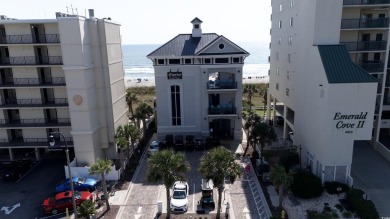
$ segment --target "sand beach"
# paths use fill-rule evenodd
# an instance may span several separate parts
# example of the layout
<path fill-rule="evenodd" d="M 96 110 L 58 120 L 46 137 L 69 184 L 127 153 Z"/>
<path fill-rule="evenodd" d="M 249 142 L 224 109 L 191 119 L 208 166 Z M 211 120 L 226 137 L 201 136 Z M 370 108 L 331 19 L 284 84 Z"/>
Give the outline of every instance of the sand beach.
<path fill-rule="evenodd" d="M 131 87 L 155 86 L 155 82 L 154 78 L 145 78 L 133 79 L 125 78 L 125 86 L 126 88 Z M 262 83 L 268 83 L 269 81 L 269 77 L 267 76 L 258 76 L 254 77 L 246 77 L 242 79 L 243 83 L 243 84 Z"/>

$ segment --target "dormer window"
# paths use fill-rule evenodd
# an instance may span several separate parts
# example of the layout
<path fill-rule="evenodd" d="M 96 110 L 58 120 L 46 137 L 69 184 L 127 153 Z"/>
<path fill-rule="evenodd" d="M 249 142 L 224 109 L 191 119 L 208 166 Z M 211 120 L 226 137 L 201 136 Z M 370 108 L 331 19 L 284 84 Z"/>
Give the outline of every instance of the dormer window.
<path fill-rule="evenodd" d="M 195 24 L 194 27 L 195 29 L 199 29 L 199 24 Z"/>

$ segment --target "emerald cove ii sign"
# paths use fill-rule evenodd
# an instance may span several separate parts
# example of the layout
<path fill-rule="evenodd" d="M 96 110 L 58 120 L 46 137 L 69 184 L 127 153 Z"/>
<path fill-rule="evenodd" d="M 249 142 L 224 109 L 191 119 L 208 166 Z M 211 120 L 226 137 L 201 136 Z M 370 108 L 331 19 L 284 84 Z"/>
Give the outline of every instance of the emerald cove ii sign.
<path fill-rule="evenodd" d="M 334 121 L 338 121 L 336 123 L 336 129 L 349 129 L 344 132 L 350 134 L 354 132 L 353 131 L 352 129 L 363 128 L 365 123 L 365 122 L 368 112 L 362 112 L 359 114 L 342 114 L 338 112 L 336 112 L 333 119 Z"/>

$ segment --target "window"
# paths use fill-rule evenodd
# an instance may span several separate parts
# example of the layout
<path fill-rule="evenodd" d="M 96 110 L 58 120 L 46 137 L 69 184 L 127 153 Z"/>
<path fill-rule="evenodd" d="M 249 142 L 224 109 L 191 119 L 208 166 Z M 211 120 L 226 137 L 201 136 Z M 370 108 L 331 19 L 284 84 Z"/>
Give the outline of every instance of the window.
<path fill-rule="evenodd" d="M 180 64 L 180 59 L 169 59 L 169 64 Z"/>
<path fill-rule="evenodd" d="M 279 55 L 280 54 L 276 53 L 276 60 L 279 60 Z"/>
<path fill-rule="evenodd" d="M 158 65 L 164 65 L 165 64 L 165 60 L 163 59 L 158 59 Z"/>
<path fill-rule="evenodd" d="M 281 45 L 281 43 L 282 37 L 278 37 L 278 44 Z"/>
<path fill-rule="evenodd" d="M 238 57 L 234 57 L 233 59 L 233 63 L 239 63 L 240 59 Z"/>
<path fill-rule="evenodd" d="M 276 68 L 276 75 L 279 75 L 279 68 Z"/>
<path fill-rule="evenodd" d="M 286 88 L 286 96 L 289 96 L 289 90 L 290 89 Z"/>
<path fill-rule="evenodd" d="M 291 62 L 291 54 L 288 54 L 288 62 Z"/>
<path fill-rule="evenodd" d="M 290 20 L 290 26 L 293 26 L 293 17 L 291 17 Z"/>
<path fill-rule="evenodd" d="M 171 86 L 171 104 L 172 112 L 171 111 L 172 118 L 172 125 L 175 126 L 180 126 L 181 124 L 181 118 L 180 99 L 180 88 L 178 85 L 175 85 Z"/>
<path fill-rule="evenodd" d="M 199 29 L 199 24 L 195 24 L 194 27 L 195 29 Z"/>
<path fill-rule="evenodd" d="M 224 44 L 220 43 L 222 44 L 219 44 L 219 49 L 224 49 L 225 45 L 224 47 Z"/>
<path fill-rule="evenodd" d="M 283 10 L 283 7 L 281 3 L 279 7 L 280 12 L 284 11 Z"/>
<path fill-rule="evenodd" d="M 294 0 L 290 0 L 290 6 L 291 8 L 294 7 Z"/>
<path fill-rule="evenodd" d="M 279 85 L 280 84 L 276 83 L 276 90 L 279 90 Z"/>
<path fill-rule="evenodd" d="M 292 45 L 292 36 L 289 36 L 288 40 L 288 44 L 291 45 Z"/>
<path fill-rule="evenodd" d="M 283 28 L 282 27 L 282 21 L 279 21 L 279 29 Z"/>
<path fill-rule="evenodd" d="M 205 64 L 210 64 L 211 63 L 211 59 L 209 58 L 205 58 L 204 61 Z"/>
<path fill-rule="evenodd" d="M 217 64 L 222 63 L 229 63 L 229 58 L 215 58 L 215 63 L 219 63 Z"/>
<path fill-rule="evenodd" d="M 185 59 L 185 64 L 191 64 L 191 59 Z"/>

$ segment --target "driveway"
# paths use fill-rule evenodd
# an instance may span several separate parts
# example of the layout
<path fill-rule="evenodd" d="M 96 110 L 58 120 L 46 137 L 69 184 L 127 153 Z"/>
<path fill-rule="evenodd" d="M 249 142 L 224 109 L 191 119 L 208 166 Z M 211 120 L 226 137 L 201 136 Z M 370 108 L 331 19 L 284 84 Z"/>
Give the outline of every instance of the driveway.
<path fill-rule="evenodd" d="M 368 194 L 368 199 L 372 200 L 375 205 L 380 217 L 390 217 L 390 207 L 389 203 L 390 191 L 390 163 L 371 147 L 371 145 L 365 141 L 356 141 L 354 145 L 352 168 L 351 169 L 351 174 L 354 180 L 353 187 L 360 189 L 364 191 Z"/>

